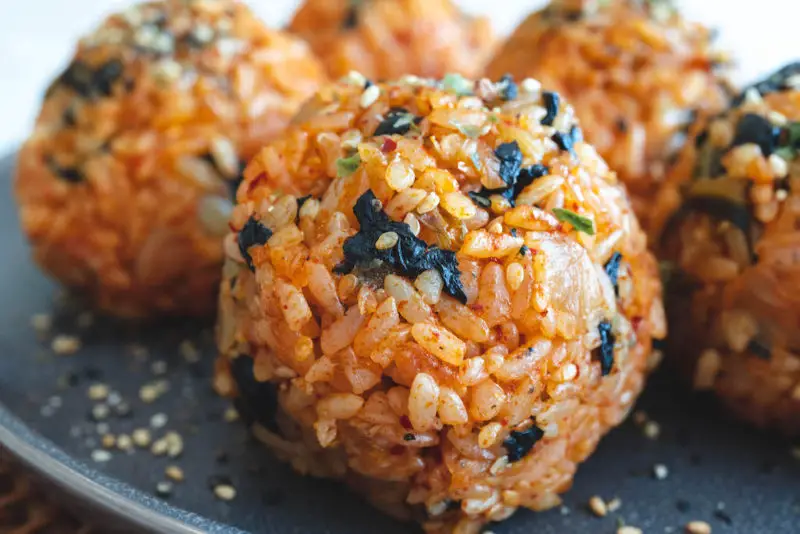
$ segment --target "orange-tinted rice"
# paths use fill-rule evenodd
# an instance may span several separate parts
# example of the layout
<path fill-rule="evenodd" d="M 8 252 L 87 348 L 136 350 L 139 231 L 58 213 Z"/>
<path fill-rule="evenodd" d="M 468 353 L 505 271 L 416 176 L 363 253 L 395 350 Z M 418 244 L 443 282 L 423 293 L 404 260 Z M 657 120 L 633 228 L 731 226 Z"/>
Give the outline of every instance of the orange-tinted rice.
<path fill-rule="evenodd" d="M 623 187 L 590 145 L 580 141 L 572 108 L 565 102 L 551 127 L 540 124 L 545 114 L 539 85 L 530 79 L 521 84 L 518 98 L 505 101 L 509 86 L 450 77 L 442 84 L 411 78 L 366 89 L 357 75 L 322 90 L 303 110 L 281 138 L 267 145 L 247 166 L 228 234 L 217 331 L 220 354 L 214 386 L 225 396 L 244 395 L 258 437 L 301 473 L 342 479 L 388 513 L 422 522 L 429 532 L 477 533 L 485 522 L 505 520 L 520 506 L 542 511 L 559 504 L 579 464 L 591 454 L 601 437 L 624 419 L 644 384 L 653 337 L 664 337 L 665 328 L 657 268 Z M 370 189 L 378 199 L 371 206 L 406 224 L 397 231 L 456 252 L 467 304 L 450 295 L 436 269 L 412 277 L 390 264 L 358 264 L 353 271 L 337 269 L 345 259 L 342 245 L 359 231 L 353 204 Z M 468 193 L 503 187 L 498 147 L 509 143 L 520 148 L 523 168 L 545 164 L 549 171 L 516 194 L 516 208 L 492 195 L 490 209 L 474 203 Z M 612 334 L 613 364 L 604 377 L 599 356 L 603 328 Z M 515 440 L 541 432 L 542 439 L 513 459 Z M 375 241 L 378 250 L 401 246 L 398 236 L 385 231 Z M 616 289 L 605 267 L 618 252 L 621 256 Z M 576 140 L 573 152 L 560 149 L 555 139 Z M 375 136 L 388 122 L 402 132 Z M 246 240 L 259 227 L 263 245 Z M 563 208 L 579 218 L 564 218 Z"/>
<path fill-rule="evenodd" d="M 213 312 L 222 256 L 221 240 L 231 208 L 228 183 L 240 175 L 240 163 L 284 127 L 303 101 L 326 79 L 320 64 L 300 39 L 267 29 L 245 5 L 234 0 L 168 0 L 135 5 L 106 19 L 96 30 L 82 39 L 69 66 L 47 92 L 34 131 L 20 152 L 15 183 L 23 229 L 31 241 L 36 262 L 61 282 L 87 295 L 102 310 L 125 316 L 172 314 L 208 315 Z"/>

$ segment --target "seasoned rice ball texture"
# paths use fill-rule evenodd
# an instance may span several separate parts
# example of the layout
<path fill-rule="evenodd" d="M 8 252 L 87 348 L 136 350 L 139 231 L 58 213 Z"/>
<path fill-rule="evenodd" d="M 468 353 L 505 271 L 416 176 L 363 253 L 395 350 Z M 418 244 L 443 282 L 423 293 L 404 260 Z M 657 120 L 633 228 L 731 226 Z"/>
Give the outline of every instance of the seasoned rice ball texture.
<path fill-rule="evenodd" d="M 674 329 L 672 353 L 698 389 L 715 391 L 736 413 L 760 426 L 778 428 L 792 435 L 800 435 L 800 278 L 800 75 L 800 62 L 784 69 L 750 90 L 726 113 L 697 125 L 695 142 L 686 144 L 654 211 L 659 214 L 666 272 L 670 274 L 670 315 Z"/>
<path fill-rule="evenodd" d="M 170 0 L 136 5 L 111 16 L 80 41 L 72 61 L 47 92 L 34 131 L 20 152 L 15 185 L 23 229 L 30 239 L 36 262 L 66 285 L 86 293 L 101 309 L 128 317 L 163 314 L 210 314 L 214 307 L 222 257 L 221 239 L 226 233 L 231 208 L 229 186 L 241 172 L 240 160 L 249 158 L 287 124 L 293 114 L 325 79 L 324 70 L 301 40 L 266 28 L 241 2 L 223 0 Z"/>
<path fill-rule="evenodd" d="M 532 14 L 522 22 L 488 66 L 488 75 L 495 78 L 509 72 L 517 77 L 531 76 L 568 97 L 574 106 L 587 137 L 629 189 L 635 210 L 645 229 L 648 225 L 649 208 L 658 188 L 655 183 L 663 182 L 665 161 L 680 147 L 686 128 L 697 113 L 717 112 L 727 104 L 727 86 L 722 77 L 727 59 L 712 48 L 713 33 L 701 25 L 684 20 L 668 1 L 612 0 L 605 2 L 565 0 L 554 0 L 547 8 Z"/>
<path fill-rule="evenodd" d="M 408 78 L 398 83 L 376 85 L 357 79 L 324 89 L 312 100 L 281 139 L 266 146 L 247 167 L 232 217 L 220 299 L 217 389 L 227 395 L 241 394 L 245 413 L 259 421 L 258 434 L 301 473 L 342 478 L 392 513 L 421 520 L 431 532 L 476 532 L 482 523 L 505 519 L 521 506 L 543 511 L 560 503 L 559 494 L 569 488 L 577 466 L 591 454 L 602 435 L 625 417 L 643 386 L 653 337 L 663 337 L 665 329 L 657 267 L 620 183 L 591 146 L 583 142 L 571 108 L 564 103 L 550 126 L 542 93 L 531 79 L 520 88 L 510 80 L 473 82 L 451 75 L 441 83 Z"/>
<path fill-rule="evenodd" d="M 440 77 L 449 72 L 459 72 L 467 76 L 478 76 L 494 49 L 496 41 L 489 19 L 485 17 L 474 17 L 462 12 L 452 0 L 305 0 L 288 28 L 306 39 L 325 64 L 330 74 L 335 77 L 343 76 L 354 70 L 380 80 L 394 79 L 409 73 L 421 76 Z"/>

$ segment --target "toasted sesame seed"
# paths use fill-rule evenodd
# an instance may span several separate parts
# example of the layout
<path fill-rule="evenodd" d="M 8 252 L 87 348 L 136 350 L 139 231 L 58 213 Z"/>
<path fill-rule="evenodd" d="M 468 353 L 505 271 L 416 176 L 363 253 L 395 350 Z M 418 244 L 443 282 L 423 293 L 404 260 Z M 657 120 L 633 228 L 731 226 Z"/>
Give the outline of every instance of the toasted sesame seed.
<path fill-rule="evenodd" d="M 146 403 L 152 403 L 158 398 L 159 394 L 156 388 L 151 385 L 145 385 L 140 389 L 139 396 L 142 401 Z"/>
<path fill-rule="evenodd" d="M 101 449 L 97 449 L 92 451 L 91 456 L 92 460 L 97 463 L 104 463 L 110 461 L 112 458 L 112 454 L 108 451 Z"/>
<path fill-rule="evenodd" d="M 667 478 L 669 474 L 668 468 L 663 464 L 657 464 L 653 466 L 653 473 L 654 477 L 658 480 L 663 480 Z"/>
<path fill-rule="evenodd" d="M 649 439 L 654 440 L 658 438 L 660 434 L 660 426 L 657 422 L 653 421 L 648 421 L 644 424 L 643 431 L 644 435 Z"/>
<path fill-rule="evenodd" d="M 524 268 L 519 262 L 513 262 L 506 267 L 506 279 L 510 289 L 515 292 L 521 286 L 525 275 Z"/>
<path fill-rule="evenodd" d="M 127 452 L 133 450 L 133 441 L 129 435 L 125 434 L 121 434 L 117 436 L 117 448 L 123 451 Z"/>
<path fill-rule="evenodd" d="M 389 232 L 385 232 L 379 236 L 379 237 L 376 241 L 375 246 L 377 250 L 385 250 L 389 249 L 393 247 L 397 244 L 399 240 L 399 235 L 395 232 L 391 231 Z"/>
<path fill-rule="evenodd" d="M 414 170 L 407 162 L 401 159 L 396 159 L 387 166 L 385 175 L 385 179 L 390 188 L 396 191 L 402 191 L 410 187 L 414 184 L 416 177 Z M 437 203 L 438 205 L 438 196 Z"/>
<path fill-rule="evenodd" d="M 182 437 L 177 432 L 171 431 L 166 434 L 164 438 L 167 444 L 167 453 L 169 457 L 174 458 L 180 456 L 183 451 L 184 445 Z"/>
<path fill-rule="evenodd" d="M 230 501 L 234 499 L 236 495 L 236 491 L 234 487 L 226 484 L 221 484 L 214 487 L 214 493 L 217 498 L 224 501 Z"/>
<path fill-rule="evenodd" d="M 80 339 L 74 336 L 64 335 L 58 335 L 52 340 L 51 347 L 54 352 L 59 355 L 71 355 L 75 353 L 80 349 L 81 345 Z"/>
<path fill-rule="evenodd" d="M 98 404 L 93 407 L 91 412 L 92 418 L 96 421 L 100 421 L 107 418 L 110 413 L 109 407 L 105 404 Z"/>
<path fill-rule="evenodd" d="M 184 473 L 182 469 L 178 466 L 174 465 L 170 465 L 165 469 L 165 473 L 167 477 L 175 481 L 179 482 L 184 480 Z"/>
<path fill-rule="evenodd" d="M 185 340 L 180 343 L 179 350 L 180 354 L 187 362 L 191 363 L 195 363 L 199 362 L 200 358 L 200 354 L 192 341 L 188 340 Z"/>
<path fill-rule="evenodd" d="M 37 332 L 42 333 L 46 332 L 50 330 L 52 326 L 52 318 L 50 314 L 39 313 L 41 314 L 36 314 L 31 317 L 31 325 Z"/>
<path fill-rule="evenodd" d="M 686 532 L 690 534 L 711 534 L 712 530 L 711 526 L 707 523 L 703 521 L 690 521 L 686 526 Z"/>
<path fill-rule="evenodd" d="M 589 507 L 593 514 L 599 517 L 605 517 L 608 512 L 607 506 L 604 500 L 600 496 L 595 495 L 589 499 Z"/>
<path fill-rule="evenodd" d="M 107 449 L 114 448 L 116 444 L 116 437 L 112 434 L 106 434 L 102 436 L 101 442 L 102 446 Z"/>
<path fill-rule="evenodd" d="M 87 394 L 89 399 L 94 400 L 103 400 L 107 398 L 109 394 L 109 388 L 106 384 L 100 383 L 92 384 L 88 389 Z"/>
<path fill-rule="evenodd" d="M 168 416 L 163 413 L 155 413 L 150 419 L 150 426 L 154 429 L 158 429 L 163 428 L 167 424 L 168 420 Z"/>
<path fill-rule="evenodd" d="M 541 89 L 541 83 L 533 78 L 525 78 L 521 83 L 521 89 L 526 93 L 538 93 Z"/>
<path fill-rule="evenodd" d="M 419 221 L 415 215 L 409 212 L 404 218 L 403 222 L 408 225 L 412 234 L 416 236 L 420 233 L 421 227 Z"/>
<path fill-rule="evenodd" d="M 343 77 L 341 81 L 347 84 L 359 87 L 363 87 L 366 83 L 366 77 L 358 71 L 352 70 L 348 74 Z"/>
<path fill-rule="evenodd" d="M 371 85 L 362 92 L 359 103 L 361 108 L 366 108 L 370 107 L 373 103 L 377 101 L 380 96 L 380 90 L 379 86 L 375 85 Z"/>
<path fill-rule="evenodd" d="M 636 527 L 632 526 L 622 526 L 617 529 L 617 534 L 643 534 L 642 530 Z"/>
<path fill-rule="evenodd" d="M 163 439 L 156 440 L 152 445 L 150 450 L 153 455 L 157 456 L 161 456 L 167 453 L 168 448 L 168 444 L 165 438 L 161 438 Z"/>
<path fill-rule="evenodd" d="M 607 503 L 607 510 L 612 513 L 618 511 L 622 505 L 622 502 L 620 498 L 616 497 Z"/>
<path fill-rule="evenodd" d="M 502 234 L 503 232 L 503 228 L 502 223 L 498 220 L 496 220 L 492 222 L 487 226 L 487 230 L 491 233 L 496 234 Z"/>
<path fill-rule="evenodd" d="M 439 196 L 434 192 L 430 192 L 422 202 L 418 205 L 416 209 L 418 213 L 423 214 L 430 212 L 438 206 L 440 202 Z"/>
<path fill-rule="evenodd" d="M 138 428 L 133 431 L 132 436 L 133 441 L 136 446 L 141 448 L 145 448 L 149 446 L 151 442 L 151 435 L 149 430 L 145 428 Z"/>
<path fill-rule="evenodd" d="M 173 483 L 166 481 L 162 481 L 157 483 L 156 488 L 156 492 L 158 496 L 162 497 L 166 497 L 170 495 L 173 489 Z"/>

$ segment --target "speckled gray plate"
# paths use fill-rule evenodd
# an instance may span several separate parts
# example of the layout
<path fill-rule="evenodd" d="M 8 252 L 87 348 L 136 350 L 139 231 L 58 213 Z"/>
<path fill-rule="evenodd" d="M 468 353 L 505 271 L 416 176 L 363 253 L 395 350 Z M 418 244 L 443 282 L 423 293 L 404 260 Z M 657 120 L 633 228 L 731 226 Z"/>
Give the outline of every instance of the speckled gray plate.
<path fill-rule="evenodd" d="M 10 190 L 11 159 L 0 162 L 0 296 L 0 444 L 82 509 L 120 529 L 174 533 L 214 532 L 367 534 L 417 532 L 416 528 L 389 520 L 334 483 L 297 477 L 254 442 L 240 424 L 222 421 L 227 404 L 214 396 L 209 384 L 213 352 L 208 325 L 178 323 L 156 327 L 136 326 L 97 317 L 91 327 L 80 321 L 74 304 L 59 304 L 57 286 L 39 273 L 30 260 L 19 230 Z M 691 519 L 707 520 L 717 533 L 800 533 L 800 463 L 790 456 L 790 444 L 773 435 L 757 433 L 728 419 L 706 398 L 689 396 L 663 372 L 654 377 L 638 406 L 662 427 L 658 440 L 647 440 L 631 421 L 611 433 L 579 472 L 573 489 L 565 496 L 565 507 L 541 514 L 520 513 L 506 523 L 490 527 L 496 534 L 614 533 L 620 520 L 639 527 L 648 533 L 677 531 Z M 132 408 L 126 417 L 113 414 L 103 421 L 111 434 L 130 433 L 136 428 L 147 427 L 153 414 L 167 414 L 166 427 L 151 431 L 156 438 L 171 429 L 182 434 L 185 444 L 183 455 L 173 460 L 139 449 L 130 454 L 115 450 L 107 463 L 92 462 L 92 451 L 102 447 L 86 390 L 93 383 L 106 383 Z M 56 332 L 80 336 L 83 348 L 74 356 L 54 356 L 48 346 Z M 622 508 L 603 519 L 594 518 L 584 504 L 594 495 L 622 498 Z M 155 488 L 170 463 L 182 467 L 186 480 L 175 484 L 165 501 L 154 497 Z M 140 387 L 157 379 L 167 380 L 170 390 L 150 405 L 139 400 Z M 232 502 L 217 501 L 209 485 L 228 478 L 239 494 Z M 51 313 L 55 319 L 51 335 L 39 335 L 29 326 L 34 313 Z M 192 339 L 203 355 L 199 363 L 190 363 L 178 349 L 184 339 Z M 670 476 L 658 481 L 652 475 L 655 464 L 665 464 Z M 166 362 L 166 374 L 155 377 L 152 364 L 156 361 Z"/>

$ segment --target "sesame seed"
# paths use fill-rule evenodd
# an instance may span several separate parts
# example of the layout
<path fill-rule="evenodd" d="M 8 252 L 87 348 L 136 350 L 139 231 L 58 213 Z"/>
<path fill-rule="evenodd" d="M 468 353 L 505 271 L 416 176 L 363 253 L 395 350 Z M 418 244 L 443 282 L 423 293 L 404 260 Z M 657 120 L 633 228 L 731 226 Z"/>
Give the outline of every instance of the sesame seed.
<path fill-rule="evenodd" d="M 430 192 L 422 202 L 418 205 L 416 209 L 419 214 L 424 214 L 429 212 L 436 208 L 439 204 L 440 200 L 438 195 L 434 192 Z"/>
<path fill-rule="evenodd" d="M 184 480 L 184 473 L 182 469 L 178 466 L 174 465 L 170 465 L 165 469 L 165 473 L 167 477 L 175 481 L 179 482 Z"/>
<path fill-rule="evenodd" d="M 168 497 L 171 493 L 173 489 L 173 483 L 166 481 L 162 481 L 156 484 L 156 492 L 158 496 L 163 497 Z"/>
<path fill-rule="evenodd" d="M 168 416 L 163 413 L 156 413 L 151 417 L 150 422 L 150 426 L 154 429 L 158 429 L 162 428 L 167 424 L 168 420 Z"/>
<path fill-rule="evenodd" d="M 711 526 L 707 523 L 703 521 L 691 521 L 686 525 L 686 529 L 687 533 L 692 534 L 711 534 L 712 530 Z"/>
<path fill-rule="evenodd" d="M 45 405 L 40 408 L 40 412 L 39 412 L 41 416 L 46 418 L 51 417 L 55 414 L 55 410 L 52 406 L 48 405 Z"/>
<path fill-rule="evenodd" d="M 184 444 L 182 437 L 177 432 L 171 431 L 166 434 L 164 438 L 167 444 L 167 449 L 166 451 L 169 457 L 174 458 L 178 457 L 183 452 Z"/>
<path fill-rule="evenodd" d="M 52 340 L 51 347 L 54 352 L 59 355 L 71 355 L 75 353 L 80 349 L 81 345 L 80 339 L 74 336 L 64 335 L 58 335 Z"/>
<path fill-rule="evenodd" d="M 359 87 L 363 87 L 366 83 L 366 77 L 358 71 L 351 70 L 347 75 L 343 77 L 341 81 L 346 84 L 355 86 Z"/>
<path fill-rule="evenodd" d="M 533 78 L 527 78 L 522 81 L 520 85 L 523 92 L 531 94 L 534 93 L 538 93 L 541 89 L 541 83 Z"/>
<path fill-rule="evenodd" d="M 94 421 L 100 421 L 107 418 L 110 412 L 109 407 L 105 404 L 97 404 L 92 408 L 91 415 Z"/>
<path fill-rule="evenodd" d="M 523 266 L 517 262 L 511 262 L 506 269 L 506 279 L 510 289 L 515 292 L 523 283 L 525 274 Z"/>
<path fill-rule="evenodd" d="M 566 507 L 565 505 L 560 507 L 560 513 L 562 516 L 566 516 L 570 514 L 571 513 L 571 509 L 567 506 Z"/>
<path fill-rule="evenodd" d="M 359 103 L 361 108 L 366 108 L 370 107 L 373 103 L 377 101 L 380 96 L 380 88 L 376 85 L 371 85 L 363 91 Z"/>
<path fill-rule="evenodd" d="M 132 436 L 133 441 L 136 446 L 142 448 L 148 447 L 151 442 L 151 435 L 149 430 L 145 428 L 138 428 L 133 431 Z"/>
<path fill-rule="evenodd" d="M 608 512 L 607 505 L 601 497 L 597 496 L 594 496 L 589 499 L 589 507 L 592 512 L 598 517 L 605 517 Z"/>
<path fill-rule="evenodd" d="M 112 458 L 112 454 L 108 451 L 101 449 L 97 449 L 92 451 L 91 456 L 92 460 L 97 463 L 104 463 L 110 461 Z"/>
<path fill-rule="evenodd" d="M 669 474 L 669 470 L 665 465 L 661 464 L 657 464 L 653 466 L 653 473 L 654 477 L 658 480 L 663 480 L 667 478 Z"/>
<path fill-rule="evenodd" d="M 642 530 L 636 527 L 632 526 L 622 526 L 617 529 L 617 534 L 643 534 Z"/>
<path fill-rule="evenodd" d="M 502 223 L 498 220 L 494 221 L 488 225 L 487 229 L 490 233 L 497 234 L 502 234 L 503 232 L 503 228 Z"/>
<path fill-rule="evenodd" d="M 150 366 L 151 373 L 155 375 L 164 375 L 167 371 L 167 363 L 162 360 L 157 360 L 152 362 Z"/>
<path fill-rule="evenodd" d="M 106 399 L 109 394 L 109 389 L 107 385 L 102 383 L 92 384 L 89 388 L 87 392 L 89 399 L 94 400 L 102 400 Z"/>
<path fill-rule="evenodd" d="M 236 495 L 236 491 L 234 487 L 226 484 L 222 484 L 214 487 L 214 493 L 217 498 L 224 501 L 230 501 L 234 499 Z"/>
<path fill-rule="evenodd" d="M 395 232 L 391 231 L 389 232 L 385 232 L 379 236 L 379 237 L 376 241 L 375 246 L 377 250 L 385 250 L 389 249 L 393 247 L 397 244 L 399 240 L 399 235 Z"/>
<path fill-rule="evenodd" d="M 311 220 L 316 219 L 320 209 L 320 203 L 317 199 L 311 198 L 305 202 L 299 210 L 299 214 L 300 218 L 307 218 Z"/>
<path fill-rule="evenodd" d="M 117 448 L 123 451 L 128 452 L 133 449 L 133 441 L 129 435 L 125 434 L 120 434 L 117 438 Z"/>
<path fill-rule="evenodd" d="M 155 441 L 152 445 L 150 451 L 155 456 L 161 456 L 167 453 L 168 445 L 167 440 L 163 438 Z"/>
<path fill-rule="evenodd" d="M 607 508 L 608 512 L 615 512 L 620 509 L 621 505 L 622 507 L 622 502 L 620 498 L 616 497 L 607 503 Z"/>
<path fill-rule="evenodd" d="M 416 236 L 420 233 L 421 227 L 419 221 L 415 215 L 411 213 L 408 213 L 403 220 L 404 223 L 408 225 L 412 234 Z"/>
<path fill-rule="evenodd" d="M 100 422 L 95 425 L 95 431 L 97 434 L 104 435 L 108 433 L 110 429 L 110 425 L 108 423 L 104 422 Z"/>
<path fill-rule="evenodd" d="M 783 158 L 776 154 L 771 154 L 768 159 L 768 162 L 772 171 L 776 178 L 784 178 L 788 173 L 789 168 L 787 162 Z"/>
<path fill-rule="evenodd" d="M 402 191 L 412 186 L 416 178 L 415 172 L 409 164 L 401 159 L 396 159 L 386 168 L 385 179 L 390 188 L 396 191 Z M 436 204 L 438 205 L 438 196 Z"/>
<path fill-rule="evenodd" d="M 52 326 L 52 318 L 49 314 L 39 313 L 41 314 L 36 314 L 31 317 L 31 325 L 37 332 L 42 333 L 46 332 L 50 330 Z"/>
<path fill-rule="evenodd" d="M 193 343 L 189 340 L 184 340 L 179 347 L 179 351 L 181 355 L 187 362 L 191 363 L 195 363 L 199 362 L 200 358 L 200 354 L 198 350 Z"/>
<path fill-rule="evenodd" d="M 115 447 L 116 443 L 116 437 L 112 434 L 104 434 L 101 440 L 101 445 L 105 448 L 109 449 Z"/>
<path fill-rule="evenodd" d="M 787 87 L 792 88 L 800 88 L 800 74 L 794 74 L 786 79 L 784 83 Z"/>
<path fill-rule="evenodd" d="M 223 418 L 225 422 L 236 422 L 239 418 L 239 414 L 237 410 L 233 407 L 228 407 L 224 413 Z"/>
<path fill-rule="evenodd" d="M 649 439 L 654 440 L 658 438 L 660 434 L 660 426 L 657 422 L 653 421 L 648 421 L 644 424 L 643 431 L 644 435 Z"/>
<path fill-rule="evenodd" d="M 562 382 L 568 382 L 573 380 L 577 377 L 578 373 L 578 369 L 576 365 L 572 363 L 568 363 L 559 369 L 559 377 Z"/>

